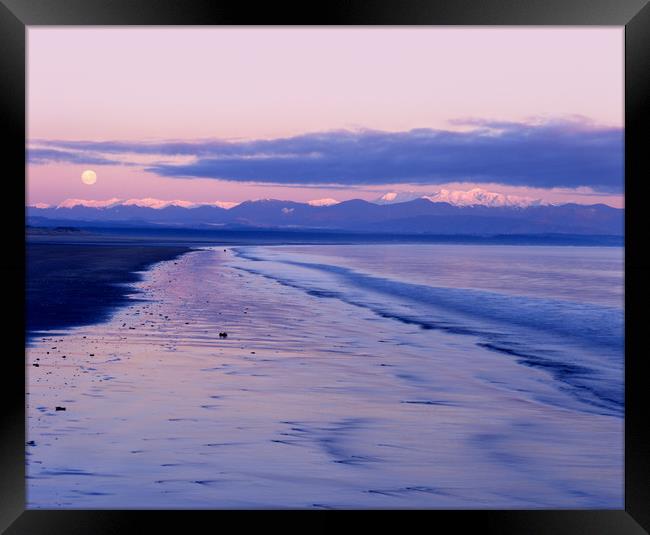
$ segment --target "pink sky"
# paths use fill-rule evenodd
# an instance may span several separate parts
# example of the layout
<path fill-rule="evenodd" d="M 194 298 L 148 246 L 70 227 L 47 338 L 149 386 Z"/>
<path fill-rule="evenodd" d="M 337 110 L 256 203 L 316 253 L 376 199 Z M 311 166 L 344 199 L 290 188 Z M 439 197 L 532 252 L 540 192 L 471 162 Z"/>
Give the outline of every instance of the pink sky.
<path fill-rule="evenodd" d="M 457 27 L 377 28 L 101 28 L 29 27 L 28 32 L 28 139 L 83 140 L 255 139 L 279 137 L 344 128 L 401 131 L 417 128 L 459 129 L 448 121 L 467 117 L 513 121 L 580 115 L 606 126 L 623 127 L 623 28 L 461 28 Z M 91 187 L 82 183 L 79 175 L 89 165 L 51 164 L 28 166 L 27 194 L 29 203 L 56 203 L 68 197 L 92 199 L 147 197 L 194 200 L 241 200 L 266 197 L 305 200 L 323 197 L 371 199 L 390 189 L 420 189 L 427 192 L 447 186 L 398 186 L 294 188 L 203 179 L 163 178 L 136 167 L 94 165 L 99 181 Z M 595 197 L 576 192 L 542 191 L 496 185 L 489 186 L 494 191 L 585 202 L 624 203 L 621 195 Z"/>

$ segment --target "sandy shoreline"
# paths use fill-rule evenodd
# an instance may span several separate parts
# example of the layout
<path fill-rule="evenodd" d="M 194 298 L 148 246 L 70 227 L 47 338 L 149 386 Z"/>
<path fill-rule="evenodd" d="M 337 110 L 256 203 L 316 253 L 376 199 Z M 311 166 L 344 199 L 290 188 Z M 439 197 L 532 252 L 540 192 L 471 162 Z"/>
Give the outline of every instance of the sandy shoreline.
<path fill-rule="evenodd" d="M 176 260 L 155 265 L 135 286 L 142 291 L 135 303 L 119 310 L 106 323 L 69 329 L 37 339 L 27 351 L 28 379 L 28 461 L 28 506 L 34 508 L 152 508 L 290 507 L 589 508 L 622 507 L 622 419 L 571 411 L 532 400 L 527 388 L 552 388 L 544 371 L 529 369 L 515 386 L 503 378 L 523 375 L 517 362 L 480 347 L 471 337 L 424 330 L 385 318 L 334 299 L 321 299 L 234 268 L 231 251 L 216 248 L 189 252 Z"/>
<path fill-rule="evenodd" d="M 189 251 L 189 247 L 154 244 L 94 244 L 39 243 L 29 242 L 26 247 L 27 321 L 27 335 L 30 340 L 41 330 L 59 329 L 101 322 L 108 318 L 114 308 L 128 303 L 126 296 L 132 290 L 128 285 L 138 280 L 137 272 L 145 270 L 155 263 L 170 260 Z"/>

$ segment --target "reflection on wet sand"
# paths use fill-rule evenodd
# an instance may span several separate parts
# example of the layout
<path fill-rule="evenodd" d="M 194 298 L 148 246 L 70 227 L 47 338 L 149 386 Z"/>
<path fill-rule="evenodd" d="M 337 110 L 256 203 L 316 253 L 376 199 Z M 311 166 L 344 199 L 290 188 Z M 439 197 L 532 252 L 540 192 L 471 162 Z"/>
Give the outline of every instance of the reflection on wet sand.
<path fill-rule="evenodd" d="M 146 274 L 131 305 L 115 312 L 109 322 L 48 334 L 28 349 L 28 505 L 34 508 L 160 508 L 281 507 L 591 508 L 622 507 L 622 418 L 578 410 L 542 399 L 570 399 L 545 370 L 524 366 L 505 355 L 480 346 L 477 337 L 421 328 L 336 299 L 319 297 L 241 269 L 229 248 L 195 250 L 174 261 L 158 264 Z"/>

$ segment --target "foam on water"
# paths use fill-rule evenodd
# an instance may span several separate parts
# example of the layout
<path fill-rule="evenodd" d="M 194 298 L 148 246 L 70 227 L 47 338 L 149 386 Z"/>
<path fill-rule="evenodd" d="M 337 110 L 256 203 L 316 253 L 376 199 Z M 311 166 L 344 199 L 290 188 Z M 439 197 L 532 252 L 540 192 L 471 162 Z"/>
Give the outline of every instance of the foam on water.
<path fill-rule="evenodd" d="M 384 317 L 418 325 L 424 329 L 442 329 L 452 333 L 479 336 L 481 347 L 511 355 L 524 364 L 547 370 L 553 378 L 561 382 L 558 388 L 569 388 L 576 399 L 584 403 L 583 410 L 595 410 L 623 416 L 623 382 L 624 315 L 621 307 L 600 304 L 529 295 L 515 295 L 510 291 L 489 291 L 472 288 L 442 287 L 429 284 L 411 283 L 390 276 L 379 276 L 376 262 L 372 273 L 346 267 L 350 263 L 346 257 L 351 246 L 321 246 L 318 254 L 314 254 L 313 247 L 243 247 L 235 249 L 239 257 L 245 260 L 240 269 L 275 279 L 281 283 L 302 289 L 310 295 L 326 298 L 336 298 L 355 305 L 368 308 Z M 394 273 L 391 256 L 386 254 L 386 247 L 368 246 L 353 246 L 357 258 L 381 255 L 381 272 Z M 441 246 L 410 246 L 409 252 L 427 256 L 434 261 L 424 265 L 433 271 L 424 274 L 435 281 L 436 260 Z M 552 282 L 561 283 L 562 256 L 552 252 Z M 584 254 L 585 249 L 556 247 L 568 257 Z M 475 269 L 481 265 L 480 255 L 486 249 L 491 254 L 490 247 L 473 247 L 477 252 Z M 608 248 L 601 252 L 614 264 L 621 259 Z M 514 247 L 515 252 L 524 260 L 528 247 Z M 506 276 L 513 268 L 504 261 L 499 271 Z M 574 274 L 574 297 L 580 297 L 580 285 Z M 446 246 L 445 255 L 453 254 L 455 248 Z M 538 294 L 544 295 L 547 284 L 538 289 Z M 616 283 L 622 290 L 622 275 Z M 459 278 L 464 279 L 467 273 L 459 273 Z M 610 282 L 606 291 L 613 291 Z"/>

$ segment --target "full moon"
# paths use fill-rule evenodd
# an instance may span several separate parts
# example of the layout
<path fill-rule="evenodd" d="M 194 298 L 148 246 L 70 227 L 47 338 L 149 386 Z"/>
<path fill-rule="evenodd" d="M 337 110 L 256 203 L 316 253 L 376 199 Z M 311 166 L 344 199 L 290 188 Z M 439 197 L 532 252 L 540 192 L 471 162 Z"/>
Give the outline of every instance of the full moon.
<path fill-rule="evenodd" d="M 97 177 L 96 173 L 92 170 L 86 170 L 82 173 L 81 178 L 82 182 L 88 185 L 93 185 L 96 181 Z"/>

